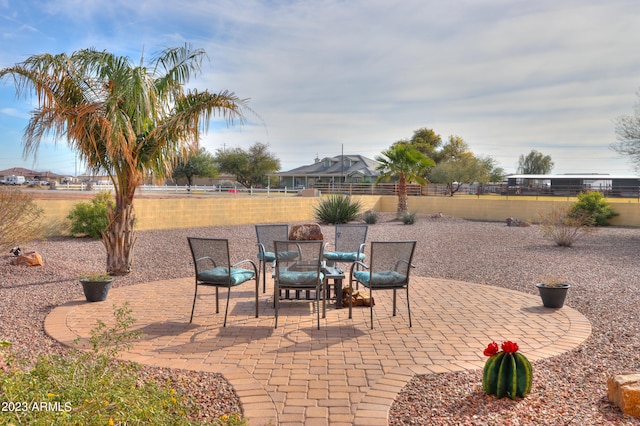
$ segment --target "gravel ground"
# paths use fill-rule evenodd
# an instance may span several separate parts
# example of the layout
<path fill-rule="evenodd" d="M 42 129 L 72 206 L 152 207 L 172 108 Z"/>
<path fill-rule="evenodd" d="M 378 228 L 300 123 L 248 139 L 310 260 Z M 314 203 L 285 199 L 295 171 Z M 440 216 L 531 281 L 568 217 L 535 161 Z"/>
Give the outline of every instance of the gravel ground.
<path fill-rule="evenodd" d="M 400 394 L 391 410 L 390 425 L 540 425 L 567 425 L 640 424 L 639 420 L 623 416 L 606 398 L 606 381 L 613 373 L 640 372 L 640 269 L 636 262 L 640 247 L 640 229 L 609 227 L 584 236 L 571 248 L 561 248 L 542 238 L 539 227 L 508 227 L 503 223 L 472 222 L 449 217 L 439 218 L 419 214 L 415 225 L 405 226 L 386 215 L 375 225 L 370 226 L 368 240 L 397 239 L 418 239 L 414 274 L 480 283 L 536 294 L 535 283 L 546 277 L 565 277 L 572 285 L 566 303 L 587 316 L 593 327 L 593 334 L 582 346 L 566 354 L 533 363 L 534 377 L 532 393 L 522 400 L 497 400 L 482 393 L 480 371 L 418 376 Z M 57 238 L 31 244 L 24 250 L 37 250 L 44 257 L 45 267 L 21 267 L 10 265 L 13 255 L 5 254 L 0 259 L 0 339 L 10 340 L 19 354 L 30 359 L 44 353 L 63 353 L 67 350 L 44 334 L 43 321 L 54 306 L 83 296 L 77 277 L 81 272 L 104 268 L 106 256 L 101 242 L 84 239 Z M 186 236 L 213 236 L 231 239 L 235 259 L 256 258 L 255 232 L 253 225 L 180 230 L 139 232 L 134 254 L 134 271 L 127 276 L 118 278 L 115 287 L 162 279 L 190 276 L 192 272 Z M 241 411 L 236 395 L 219 375 L 167 369 L 145 368 L 145 374 L 164 380 L 169 378 L 198 401 L 203 419 Z M 325 235 L 332 239 L 332 227 L 325 227 Z"/>

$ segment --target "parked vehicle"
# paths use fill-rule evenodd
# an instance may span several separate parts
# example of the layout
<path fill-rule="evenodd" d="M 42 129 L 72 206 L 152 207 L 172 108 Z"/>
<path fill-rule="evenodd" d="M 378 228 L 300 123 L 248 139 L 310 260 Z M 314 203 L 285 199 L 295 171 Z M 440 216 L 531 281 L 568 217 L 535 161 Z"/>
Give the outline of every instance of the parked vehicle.
<path fill-rule="evenodd" d="M 21 185 L 25 183 L 26 181 L 24 176 L 20 176 L 10 175 L 12 176 L 7 176 L 5 179 L 6 184 L 11 185 Z"/>

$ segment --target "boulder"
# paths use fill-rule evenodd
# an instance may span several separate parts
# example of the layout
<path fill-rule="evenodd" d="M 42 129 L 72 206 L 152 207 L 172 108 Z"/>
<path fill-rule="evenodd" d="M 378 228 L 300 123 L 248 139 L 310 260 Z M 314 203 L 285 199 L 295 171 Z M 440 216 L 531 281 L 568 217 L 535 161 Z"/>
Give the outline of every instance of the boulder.
<path fill-rule="evenodd" d="M 609 400 L 618 406 L 622 411 L 625 414 L 636 417 L 640 417 L 640 373 L 634 374 L 623 374 L 615 375 L 609 378 L 607 395 Z"/>
<path fill-rule="evenodd" d="M 308 240 L 324 240 L 323 235 L 320 226 L 317 224 L 304 224 L 300 225 L 294 225 L 290 228 L 288 236 L 289 240 L 295 240 L 299 241 Z"/>
<path fill-rule="evenodd" d="M 506 219 L 506 222 L 507 226 L 526 227 L 530 226 L 530 224 L 524 221 L 522 221 L 516 218 L 510 217 Z"/>
<path fill-rule="evenodd" d="M 21 254 L 14 259 L 14 265 L 27 266 L 44 266 L 43 260 L 40 254 L 34 251 L 33 252 L 25 253 Z"/>

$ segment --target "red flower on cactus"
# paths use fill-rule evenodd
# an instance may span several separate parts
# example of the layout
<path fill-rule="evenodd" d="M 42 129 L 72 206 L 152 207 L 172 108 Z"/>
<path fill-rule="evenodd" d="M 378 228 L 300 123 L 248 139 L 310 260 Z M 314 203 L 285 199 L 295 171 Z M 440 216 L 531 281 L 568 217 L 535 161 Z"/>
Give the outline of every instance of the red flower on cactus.
<path fill-rule="evenodd" d="M 513 353 L 517 352 L 519 348 L 516 342 L 507 341 L 502 344 L 502 350 L 506 353 Z"/>
<path fill-rule="evenodd" d="M 494 355 L 499 351 L 498 345 L 495 341 L 491 343 L 490 343 L 484 351 L 484 355 L 490 357 Z"/>

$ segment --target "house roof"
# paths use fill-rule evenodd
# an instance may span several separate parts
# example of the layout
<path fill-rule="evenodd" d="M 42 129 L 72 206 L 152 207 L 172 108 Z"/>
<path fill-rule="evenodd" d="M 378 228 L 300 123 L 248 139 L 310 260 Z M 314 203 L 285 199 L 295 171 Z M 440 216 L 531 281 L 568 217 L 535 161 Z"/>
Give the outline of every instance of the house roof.
<path fill-rule="evenodd" d="M 49 178 L 56 179 L 63 176 L 49 171 L 45 171 L 41 172 L 28 169 L 20 167 L 13 167 L 15 168 L 6 169 L 0 171 L 0 176 L 10 176 L 12 175 L 30 177 Z"/>
<path fill-rule="evenodd" d="M 339 176 L 343 175 L 348 176 L 354 175 L 369 176 L 377 176 L 381 173 L 375 169 L 381 164 L 376 161 L 361 155 L 340 155 L 333 157 L 326 157 L 321 160 L 317 160 L 313 164 L 299 167 L 288 171 L 276 173 L 276 175 L 284 177 L 287 176 Z M 341 160 L 345 161 L 342 164 Z"/>

